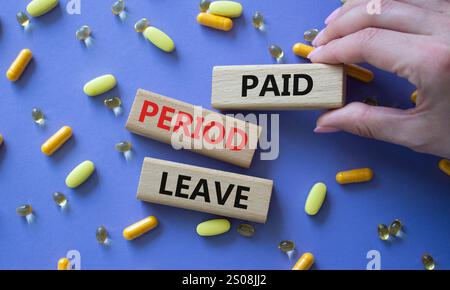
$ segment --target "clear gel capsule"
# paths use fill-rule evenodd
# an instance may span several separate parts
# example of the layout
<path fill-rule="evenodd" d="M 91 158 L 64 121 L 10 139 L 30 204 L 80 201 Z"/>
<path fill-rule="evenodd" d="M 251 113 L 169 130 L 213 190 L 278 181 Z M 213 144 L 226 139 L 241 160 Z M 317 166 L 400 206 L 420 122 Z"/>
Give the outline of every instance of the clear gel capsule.
<path fill-rule="evenodd" d="M 34 219 L 33 210 L 32 206 L 27 204 L 26 204 L 16 208 L 16 213 L 20 216 L 25 217 L 28 223 L 32 223 Z"/>
<path fill-rule="evenodd" d="M 389 227 L 384 224 L 379 224 L 377 227 L 378 235 L 380 239 L 384 241 L 388 240 L 390 235 L 389 234 Z"/>
<path fill-rule="evenodd" d="M 109 242 L 109 236 L 107 231 L 105 227 L 103 226 L 101 226 L 96 229 L 96 240 L 101 244 L 108 244 Z"/>
<path fill-rule="evenodd" d="M 44 114 L 41 110 L 37 108 L 33 108 L 32 111 L 32 119 L 35 123 L 39 125 L 43 125 L 45 122 L 45 118 Z"/>
<path fill-rule="evenodd" d="M 304 40 L 308 42 L 312 42 L 316 37 L 319 33 L 319 30 L 317 29 L 310 29 L 304 32 Z"/>
<path fill-rule="evenodd" d="M 76 31 L 76 38 L 81 41 L 88 47 L 92 45 L 93 41 L 91 34 L 92 32 L 89 26 L 85 25 L 84 25 Z"/>
<path fill-rule="evenodd" d="M 403 225 L 401 221 L 402 220 L 396 219 L 388 226 L 389 234 L 392 236 L 398 236 L 400 235 L 402 231 Z"/>
<path fill-rule="evenodd" d="M 208 10 L 211 3 L 210 1 L 206 0 L 201 0 L 199 4 L 199 8 L 201 12 L 206 12 Z"/>
<path fill-rule="evenodd" d="M 121 106 L 122 102 L 120 98 L 118 97 L 109 97 L 111 98 L 106 98 L 104 101 L 104 105 L 109 109 L 113 111 L 116 117 L 122 113 L 122 108 Z"/>
<path fill-rule="evenodd" d="M 278 248 L 284 253 L 288 256 L 289 260 L 291 260 L 294 254 L 296 249 L 295 244 L 293 241 L 289 240 L 284 240 L 279 243 Z"/>
<path fill-rule="evenodd" d="M 19 24 L 24 28 L 27 29 L 29 27 L 30 23 L 29 17 L 23 12 L 18 12 L 16 15 L 16 19 Z"/>
<path fill-rule="evenodd" d="M 280 63 L 281 62 L 284 55 L 284 53 L 282 49 L 279 46 L 275 45 L 271 45 L 269 48 L 269 52 L 272 57 L 275 58 L 278 63 Z"/>
<path fill-rule="evenodd" d="M 122 141 L 116 144 L 115 145 L 115 149 L 119 152 L 121 152 L 127 161 L 131 159 L 132 157 L 132 145 L 130 142 L 126 141 Z"/>
<path fill-rule="evenodd" d="M 433 257 L 429 254 L 424 254 L 421 259 L 425 269 L 428 270 L 434 270 L 435 268 L 435 263 Z"/>
<path fill-rule="evenodd" d="M 143 33 L 144 32 L 146 28 L 150 26 L 150 22 L 145 18 L 143 18 L 141 19 L 135 23 L 134 27 L 135 31 L 139 33 Z"/>
<path fill-rule="evenodd" d="M 124 0 L 118 0 L 112 5 L 111 9 L 113 14 L 116 15 L 118 15 L 123 21 L 126 17 L 125 2 Z"/>
<path fill-rule="evenodd" d="M 64 208 L 68 205 L 68 201 L 66 197 L 63 193 L 58 192 L 54 192 L 52 196 L 53 199 L 56 204 L 62 208 Z"/>
<path fill-rule="evenodd" d="M 258 29 L 263 30 L 264 24 L 264 18 L 262 14 L 258 11 L 253 15 L 252 19 L 252 23 L 254 27 Z"/>
<path fill-rule="evenodd" d="M 237 229 L 237 232 L 241 235 L 245 237 L 252 237 L 255 233 L 255 229 L 253 225 L 249 224 L 240 224 Z"/>

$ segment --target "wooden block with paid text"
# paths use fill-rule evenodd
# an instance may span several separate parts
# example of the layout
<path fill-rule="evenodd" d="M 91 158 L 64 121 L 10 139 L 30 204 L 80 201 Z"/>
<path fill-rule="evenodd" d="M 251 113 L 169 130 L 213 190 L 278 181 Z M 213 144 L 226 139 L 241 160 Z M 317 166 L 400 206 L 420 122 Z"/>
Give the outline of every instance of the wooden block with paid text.
<path fill-rule="evenodd" d="M 262 223 L 266 223 L 273 185 L 271 180 L 238 174 L 179 163 L 150 158 L 144 158 L 139 184 L 137 196 L 139 200 L 220 215 L 235 218 Z"/>
<path fill-rule="evenodd" d="M 262 128 L 257 125 L 196 106 L 170 98 L 151 92 L 139 89 L 133 104 L 125 127 L 132 132 L 166 143 L 177 149 L 181 148 L 191 150 L 204 155 L 247 168 L 250 166 Z"/>
<path fill-rule="evenodd" d="M 340 65 L 312 64 L 278 64 L 276 65 L 217 66 L 213 68 L 212 83 L 212 96 L 211 103 L 214 108 L 224 110 L 230 109 L 237 110 L 277 110 L 300 109 L 328 109 L 342 107 L 345 101 L 345 79 L 344 67 Z"/>

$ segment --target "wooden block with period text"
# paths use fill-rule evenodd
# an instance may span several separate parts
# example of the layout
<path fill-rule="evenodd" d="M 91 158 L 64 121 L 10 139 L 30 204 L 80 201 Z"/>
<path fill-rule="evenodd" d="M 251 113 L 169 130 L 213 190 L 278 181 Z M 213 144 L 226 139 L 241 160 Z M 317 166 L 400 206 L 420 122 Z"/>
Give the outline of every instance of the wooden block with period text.
<path fill-rule="evenodd" d="M 271 180 L 238 174 L 206 168 L 151 158 L 144 158 L 138 189 L 137 198 L 144 201 L 198 211 L 262 223 L 266 223 L 273 185 Z"/>
<path fill-rule="evenodd" d="M 213 107 L 217 109 L 250 110 L 274 110 L 297 109 L 328 109 L 342 107 L 345 101 L 345 71 L 343 65 L 309 64 L 279 64 L 276 65 L 217 66 L 213 68 L 212 83 L 212 93 L 211 102 Z"/>
<path fill-rule="evenodd" d="M 170 98 L 151 92 L 139 89 L 133 104 L 125 127 L 132 132 L 166 143 L 177 149 L 181 148 L 191 150 L 198 153 L 246 168 L 250 166 L 262 129 L 257 125 L 196 106 Z"/>

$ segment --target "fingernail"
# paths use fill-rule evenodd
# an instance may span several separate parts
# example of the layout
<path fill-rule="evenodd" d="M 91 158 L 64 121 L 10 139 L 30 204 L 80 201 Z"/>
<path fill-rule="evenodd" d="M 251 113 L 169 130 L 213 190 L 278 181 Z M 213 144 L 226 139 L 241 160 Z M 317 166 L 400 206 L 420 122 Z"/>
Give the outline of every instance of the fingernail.
<path fill-rule="evenodd" d="M 314 130 L 315 133 L 333 133 L 341 131 L 341 130 L 338 129 L 333 127 L 321 126 L 317 126 Z"/>
<path fill-rule="evenodd" d="M 318 41 L 319 39 L 320 41 L 320 39 L 323 34 L 325 30 L 325 27 L 324 30 L 323 28 L 313 40 L 312 43 L 313 46 L 316 46 Z"/>
<path fill-rule="evenodd" d="M 336 9 L 326 18 L 325 23 L 326 24 L 327 24 L 336 18 L 338 14 L 342 7 L 340 7 Z"/>
<path fill-rule="evenodd" d="M 316 48 L 306 57 L 311 60 L 311 58 L 318 54 L 321 50 L 322 50 L 323 46 L 320 46 Z"/>

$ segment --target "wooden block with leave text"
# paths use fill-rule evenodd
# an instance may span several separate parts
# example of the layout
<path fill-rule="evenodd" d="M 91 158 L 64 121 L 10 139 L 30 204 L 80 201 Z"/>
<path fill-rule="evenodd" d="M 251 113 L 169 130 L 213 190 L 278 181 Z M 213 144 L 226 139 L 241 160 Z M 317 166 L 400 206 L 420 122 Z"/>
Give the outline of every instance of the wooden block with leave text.
<path fill-rule="evenodd" d="M 144 158 L 137 195 L 139 200 L 220 215 L 262 223 L 266 222 L 269 207 L 273 184 L 271 180 L 238 174 L 157 159 Z"/>
<path fill-rule="evenodd" d="M 133 104 L 125 127 L 132 132 L 166 143 L 177 149 L 181 148 L 191 150 L 204 155 L 247 168 L 250 166 L 258 141 L 261 131 L 261 127 L 257 125 L 196 106 L 170 98 L 151 92 L 139 89 Z"/>
<path fill-rule="evenodd" d="M 345 101 L 345 74 L 343 65 L 309 64 L 285 64 L 283 65 L 257 65 L 235 66 L 217 66 L 213 68 L 212 85 L 212 106 L 217 109 L 226 110 L 274 110 L 297 109 L 328 109 L 342 107 Z"/>

